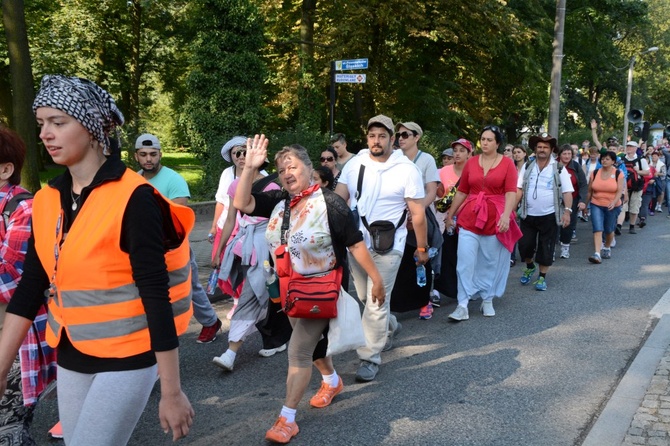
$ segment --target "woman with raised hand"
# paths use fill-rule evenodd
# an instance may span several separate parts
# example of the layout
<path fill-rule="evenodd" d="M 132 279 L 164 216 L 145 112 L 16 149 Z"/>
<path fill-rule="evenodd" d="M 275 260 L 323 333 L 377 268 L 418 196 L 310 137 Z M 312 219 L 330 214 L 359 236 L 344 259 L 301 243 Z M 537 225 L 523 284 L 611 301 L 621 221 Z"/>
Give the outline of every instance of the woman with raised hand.
<path fill-rule="evenodd" d="M 159 407 L 160 424 L 166 433 L 172 430 L 174 440 L 187 436 L 195 413 L 181 388 L 179 373 L 178 336 L 187 329 L 191 314 L 188 233 L 194 224 L 194 213 L 189 209 L 167 201 L 139 175 L 128 169 L 119 158 L 111 156 L 109 136 L 125 120 L 109 93 L 89 80 L 50 74 L 43 78 L 33 106 L 40 129 L 40 138 L 55 163 L 66 167 L 65 172 L 36 193 L 33 204 L 33 232 L 28 243 L 23 278 L 9 303 L 0 345 L 0 394 L 7 385 L 6 377 L 21 342 L 42 305 L 46 290 L 49 315 L 46 332 L 47 343 L 57 349 L 58 375 L 58 404 L 65 442 L 69 446 L 109 445 L 126 445 L 146 404 L 160 369 L 161 397 Z"/>
<path fill-rule="evenodd" d="M 328 272 L 343 264 L 347 248 L 373 280 L 372 297 L 381 304 L 385 298 L 383 281 L 368 251 L 361 234 L 346 202 L 333 192 L 312 183 L 312 164 L 306 149 L 296 144 L 282 149 L 274 156 L 283 191 L 252 193 L 251 186 L 257 169 L 266 160 L 268 141 L 264 135 L 256 135 L 253 140 L 248 140 L 246 164 L 241 176 L 233 203 L 235 207 L 245 214 L 269 217 L 266 235 L 272 254 L 281 245 L 283 213 L 290 210 L 286 241 L 292 270 L 306 276 Z M 295 421 L 297 407 L 310 381 L 312 363 L 322 375 L 321 389 L 310 399 L 310 405 L 317 408 L 326 407 L 343 388 L 342 380 L 333 367 L 332 358 L 326 356 L 327 336 L 322 336 L 329 325 L 329 319 L 290 318 L 293 328 L 288 351 L 289 361 L 286 396 L 284 405 L 276 422 L 266 433 L 266 439 L 278 443 L 287 443 L 300 431 Z"/>

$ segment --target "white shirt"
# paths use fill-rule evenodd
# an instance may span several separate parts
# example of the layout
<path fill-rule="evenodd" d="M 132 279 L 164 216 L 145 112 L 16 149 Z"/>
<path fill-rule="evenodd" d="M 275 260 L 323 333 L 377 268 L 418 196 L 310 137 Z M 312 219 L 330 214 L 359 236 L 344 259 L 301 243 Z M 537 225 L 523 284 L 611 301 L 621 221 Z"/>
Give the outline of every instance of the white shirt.
<path fill-rule="evenodd" d="M 554 169 L 553 165 L 557 162 L 552 158 L 545 168 L 540 171 L 537 163 L 533 163 L 533 167 L 528 179 L 527 189 L 522 192 L 526 194 L 527 210 L 527 215 L 532 216 L 544 216 L 559 211 L 554 208 Z M 561 194 L 574 192 L 570 175 L 564 167 L 560 172 L 559 177 L 561 184 Z M 526 164 L 523 165 L 518 177 L 517 187 L 522 190 L 524 177 L 526 170 Z"/>
<path fill-rule="evenodd" d="M 382 163 L 372 160 L 368 149 L 361 151 L 345 165 L 338 183 L 346 185 L 350 196 L 350 204 L 352 209 L 358 206 L 359 214 L 366 217 L 368 224 L 377 221 L 384 220 L 389 221 L 397 225 L 406 207 L 405 199 L 423 199 L 425 195 L 421 172 L 401 151 L 394 151 L 386 162 Z M 407 234 L 406 223 L 407 217 L 404 222 L 396 231 L 393 249 L 403 253 Z M 360 200 L 356 200 L 358 177 L 361 164 L 365 165 L 365 169 Z M 361 221 L 359 226 L 369 249 L 371 245 L 369 233 Z"/>

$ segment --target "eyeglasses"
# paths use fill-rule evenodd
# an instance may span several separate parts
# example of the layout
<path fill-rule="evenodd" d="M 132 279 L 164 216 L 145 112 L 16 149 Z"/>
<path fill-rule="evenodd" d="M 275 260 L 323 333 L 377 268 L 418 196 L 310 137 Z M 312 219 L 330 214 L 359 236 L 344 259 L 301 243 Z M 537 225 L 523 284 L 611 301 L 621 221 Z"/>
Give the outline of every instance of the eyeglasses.
<path fill-rule="evenodd" d="M 334 161 L 334 157 L 330 156 L 331 157 L 320 157 L 320 162 L 330 162 Z"/>
<path fill-rule="evenodd" d="M 416 133 L 412 131 L 412 133 L 408 133 L 407 131 L 404 131 L 400 133 L 396 133 L 395 136 L 397 138 L 406 139 L 410 137 L 411 136 L 416 136 Z"/>
<path fill-rule="evenodd" d="M 237 158 L 239 158 L 243 156 L 246 157 L 247 150 L 240 150 L 233 153 L 233 155 Z"/>

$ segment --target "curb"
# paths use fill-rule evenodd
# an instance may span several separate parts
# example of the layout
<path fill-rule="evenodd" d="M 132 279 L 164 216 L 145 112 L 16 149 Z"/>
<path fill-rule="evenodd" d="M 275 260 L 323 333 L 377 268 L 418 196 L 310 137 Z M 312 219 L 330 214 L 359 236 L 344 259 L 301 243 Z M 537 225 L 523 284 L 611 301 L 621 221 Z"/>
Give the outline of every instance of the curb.
<path fill-rule="evenodd" d="M 619 445 L 623 443 L 634 416 L 641 404 L 654 374 L 670 343 L 670 314 L 665 314 L 661 318 L 647 339 L 623 377 L 603 410 L 587 435 L 581 446 Z"/>

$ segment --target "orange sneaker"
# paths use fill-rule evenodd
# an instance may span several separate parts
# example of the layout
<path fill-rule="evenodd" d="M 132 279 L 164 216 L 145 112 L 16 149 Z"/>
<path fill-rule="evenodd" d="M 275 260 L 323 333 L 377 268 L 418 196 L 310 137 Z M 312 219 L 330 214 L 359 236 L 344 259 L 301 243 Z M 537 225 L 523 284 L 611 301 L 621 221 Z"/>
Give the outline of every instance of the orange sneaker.
<path fill-rule="evenodd" d="M 285 417 L 279 416 L 275 423 L 266 433 L 265 439 L 272 442 L 284 444 L 289 443 L 291 439 L 299 433 L 299 429 L 297 423 L 293 422 L 291 423 L 287 422 Z"/>
<path fill-rule="evenodd" d="M 51 438 L 56 439 L 62 439 L 63 437 L 61 422 L 60 421 L 52 427 L 48 432 L 48 436 Z"/>
<path fill-rule="evenodd" d="M 333 398 L 340 393 L 343 389 L 343 382 L 341 378 L 342 377 L 338 377 L 339 381 L 338 385 L 334 387 L 329 386 L 326 382 L 322 382 L 321 386 L 319 390 L 310 400 L 310 406 L 317 408 L 322 408 L 327 406 L 331 403 Z"/>

